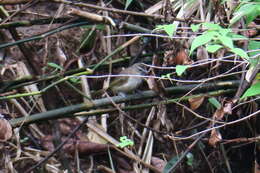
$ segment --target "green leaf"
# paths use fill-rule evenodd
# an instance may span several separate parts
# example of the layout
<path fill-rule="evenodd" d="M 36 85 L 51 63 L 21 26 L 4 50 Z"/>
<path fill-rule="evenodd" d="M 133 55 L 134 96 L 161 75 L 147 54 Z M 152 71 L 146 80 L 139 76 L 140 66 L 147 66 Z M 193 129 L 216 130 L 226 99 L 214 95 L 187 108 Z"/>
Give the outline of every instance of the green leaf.
<path fill-rule="evenodd" d="M 170 173 L 172 169 L 175 165 L 177 162 L 179 158 L 180 157 L 176 156 L 172 158 L 170 158 L 172 159 L 168 161 L 163 170 L 163 173 Z"/>
<path fill-rule="evenodd" d="M 172 37 L 177 28 L 178 27 L 174 24 L 169 24 L 167 25 L 158 25 L 157 24 L 156 29 L 160 29 L 165 31 L 170 37 Z"/>
<path fill-rule="evenodd" d="M 248 50 L 255 50 L 260 48 L 260 41 L 249 41 L 248 48 Z M 254 56 L 258 54 L 260 54 L 260 49 L 259 51 L 251 52 L 249 52 L 249 56 Z"/>
<path fill-rule="evenodd" d="M 224 36 L 219 36 L 218 38 L 221 42 L 222 44 L 231 49 L 233 49 L 234 48 L 233 41 L 230 37 Z"/>
<path fill-rule="evenodd" d="M 210 30 L 219 30 L 223 28 L 218 24 L 210 23 L 209 23 L 203 23 L 202 26 L 208 28 Z"/>
<path fill-rule="evenodd" d="M 225 29 L 221 28 L 223 29 L 219 29 L 219 33 L 223 36 L 227 36 L 228 34 L 232 32 L 232 30 L 230 29 Z"/>
<path fill-rule="evenodd" d="M 257 14 L 257 12 L 259 16 L 258 6 L 260 5 L 256 5 L 251 3 L 247 3 L 242 5 L 241 5 L 239 9 L 238 7 L 238 10 L 234 13 L 234 17 L 230 20 L 230 26 L 237 22 L 239 20 L 243 17 L 245 16 L 246 18 L 246 22 L 247 24 L 251 22 L 253 20 L 254 20 Z"/>
<path fill-rule="evenodd" d="M 221 107 L 221 104 L 220 103 L 216 98 L 212 97 L 208 99 L 209 102 L 218 109 L 222 108 Z"/>
<path fill-rule="evenodd" d="M 187 160 L 186 162 L 188 164 L 186 165 L 193 166 L 194 159 L 194 155 L 193 154 L 189 152 L 186 156 Z"/>
<path fill-rule="evenodd" d="M 69 78 L 69 80 L 70 82 L 76 84 L 81 82 L 79 81 L 81 81 L 79 77 L 73 77 Z"/>
<path fill-rule="evenodd" d="M 243 58 L 248 59 L 249 59 L 248 55 L 247 54 L 243 49 L 237 48 L 233 48 L 232 50 L 231 48 L 231 52 L 232 52 L 238 55 Z"/>
<path fill-rule="evenodd" d="M 178 76 L 181 76 L 189 66 L 187 65 L 177 65 L 176 68 L 176 72 Z"/>
<path fill-rule="evenodd" d="M 231 37 L 233 40 L 240 39 L 248 40 L 248 38 L 242 35 L 236 34 L 232 32 L 230 32 L 230 34 L 229 32 L 227 36 Z"/>
<path fill-rule="evenodd" d="M 191 54 L 194 50 L 200 46 L 204 45 L 212 40 L 217 34 L 217 32 L 206 32 L 199 36 L 194 39 L 191 46 L 190 53 Z"/>
<path fill-rule="evenodd" d="M 51 67 L 56 69 L 63 70 L 63 69 L 64 68 L 59 65 L 55 63 L 50 62 L 46 64 Z"/>
<path fill-rule="evenodd" d="M 169 73 L 165 75 L 161 75 L 161 78 L 166 78 L 170 79 L 171 77 L 171 73 Z"/>
<path fill-rule="evenodd" d="M 246 14 L 246 25 L 247 25 L 253 21 L 256 17 L 260 15 L 260 9 L 259 11 L 260 5 L 260 4 L 257 4 L 253 5 L 251 12 L 250 10 L 249 13 Z"/>
<path fill-rule="evenodd" d="M 125 11 L 133 1 L 134 0 L 127 0 L 125 6 Z"/>
<path fill-rule="evenodd" d="M 224 46 L 216 44 L 215 44 L 213 45 L 208 45 L 206 46 L 206 50 L 211 53 L 214 53 Z"/>
<path fill-rule="evenodd" d="M 251 85 L 251 87 L 247 89 L 247 90 L 243 95 L 241 98 L 242 99 L 246 97 L 255 96 L 260 94 L 260 82 L 256 82 L 258 83 Z"/>
<path fill-rule="evenodd" d="M 120 143 L 116 145 L 118 146 L 116 147 L 125 148 L 123 147 L 133 146 L 134 144 L 134 142 L 130 139 L 127 138 L 127 136 L 121 136 L 120 139 Z"/>
<path fill-rule="evenodd" d="M 254 51 L 255 52 L 250 52 L 248 53 L 250 57 L 254 57 L 255 58 L 249 58 L 249 61 L 251 65 L 256 66 L 260 61 L 260 56 L 256 57 L 253 56 L 255 56 L 260 54 L 260 51 Z M 256 50 L 260 48 L 260 41 L 249 41 L 248 48 L 248 50 L 252 51 L 252 50 Z"/>
<path fill-rule="evenodd" d="M 192 24 L 191 27 L 191 28 L 193 32 L 197 32 L 199 29 L 201 25 L 202 24 L 198 24 L 196 25 Z"/>

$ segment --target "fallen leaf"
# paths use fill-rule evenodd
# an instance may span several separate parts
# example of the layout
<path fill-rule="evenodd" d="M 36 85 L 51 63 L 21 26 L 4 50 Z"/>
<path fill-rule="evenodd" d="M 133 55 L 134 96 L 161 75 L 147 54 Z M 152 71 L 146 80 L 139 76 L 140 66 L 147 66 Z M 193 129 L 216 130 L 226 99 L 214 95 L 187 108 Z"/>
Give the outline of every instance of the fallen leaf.
<path fill-rule="evenodd" d="M 233 103 L 232 102 L 228 102 L 227 104 L 226 102 L 223 109 L 224 113 L 231 115 L 232 113 L 232 107 Z"/>
<path fill-rule="evenodd" d="M 190 106 L 191 109 L 194 110 L 198 109 L 201 105 L 203 102 L 205 97 L 201 96 L 203 97 L 197 97 L 188 99 Z"/>
<path fill-rule="evenodd" d="M 152 165 L 162 172 L 164 168 L 167 163 L 167 162 L 157 157 L 152 157 L 151 162 Z"/>
<path fill-rule="evenodd" d="M 146 79 L 146 81 L 150 90 L 152 90 L 156 93 L 161 97 L 163 97 L 161 98 L 165 97 L 166 93 L 163 85 L 161 82 L 162 81 L 159 81 L 156 79 L 152 77 L 148 77 L 150 78 Z M 153 72 L 151 72 L 153 77 L 154 76 L 157 75 Z"/>
<path fill-rule="evenodd" d="M 164 66 L 179 65 L 188 65 L 192 63 L 192 61 L 188 56 L 188 55 L 185 50 L 186 49 L 181 49 L 176 53 L 172 50 L 166 51 L 164 54 Z"/>
<path fill-rule="evenodd" d="M 214 119 L 218 120 L 222 120 L 225 114 L 223 107 L 221 107 L 221 108 L 216 110 L 213 116 Z"/>
<path fill-rule="evenodd" d="M 5 119 L 1 117 L 0 120 L 0 139 L 1 141 L 5 141 L 9 140 L 12 136 L 12 128 L 9 122 Z"/>
<path fill-rule="evenodd" d="M 209 59 L 209 55 L 205 47 L 201 46 L 197 49 L 197 60 L 205 60 Z"/>
<path fill-rule="evenodd" d="M 248 37 L 252 37 L 256 36 L 258 32 L 257 29 L 253 29 L 257 27 L 257 26 L 255 22 L 251 22 L 248 26 L 249 29 L 249 27 L 252 28 L 246 31 L 245 32 L 245 36 Z"/>
<path fill-rule="evenodd" d="M 107 151 L 108 145 L 104 144 L 100 144 L 96 143 L 83 141 L 77 140 L 78 141 L 72 140 L 71 139 L 68 143 L 63 146 L 64 151 L 72 155 L 74 154 L 76 149 L 78 150 L 79 154 L 84 155 L 92 154 L 96 153 L 99 153 Z"/>
<path fill-rule="evenodd" d="M 189 58 L 187 53 L 186 53 L 185 49 L 181 49 L 176 55 L 174 59 L 175 63 L 175 65 L 186 65 L 191 64 L 191 62 L 190 58 Z"/>
<path fill-rule="evenodd" d="M 214 129 L 211 131 L 211 135 L 209 139 L 209 144 L 214 147 L 216 147 L 216 145 L 220 140 L 221 142 L 222 137 L 218 130 Z"/>
<path fill-rule="evenodd" d="M 53 150 L 54 152 L 53 137 L 54 136 L 48 135 L 45 136 L 40 139 L 42 147 L 48 151 L 52 152 Z"/>

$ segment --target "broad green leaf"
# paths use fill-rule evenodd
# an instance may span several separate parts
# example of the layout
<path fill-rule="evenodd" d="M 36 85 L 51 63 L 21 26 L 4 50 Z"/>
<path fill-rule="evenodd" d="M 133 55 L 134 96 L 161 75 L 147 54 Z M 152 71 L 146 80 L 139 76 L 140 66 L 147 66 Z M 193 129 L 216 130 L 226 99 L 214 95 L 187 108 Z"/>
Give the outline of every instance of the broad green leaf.
<path fill-rule="evenodd" d="M 170 37 L 172 37 L 177 28 L 175 24 L 170 24 L 166 25 L 158 25 L 157 24 L 156 29 L 161 29 L 165 31 Z"/>
<path fill-rule="evenodd" d="M 125 7 L 125 11 L 133 1 L 134 0 L 126 0 Z"/>
<path fill-rule="evenodd" d="M 208 45 L 206 46 L 206 50 L 211 53 L 214 53 L 224 46 L 216 44 L 215 44 L 213 45 Z"/>
<path fill-rule="evenodd" d="M 260 62 L 260 50 L 258 51 L 250 52 L 248 53 L 250 57 L 253 57 L 255 58 L 249 58 L 249 61 L 251 65 L 255 66 Z M 256 50 L 260 48 L 260 41 L 249 41 L 248 48 L 248 50 Z M 259 55 L 258 57 L 254 57 L 255 56 L 258 55 Z"/>
<path fill-rule="evenodd" d="M 247 54 L 243 49 L 237 48 L 233 48 L 232 50 L 231 48 L 231 52 L 232 52 L 238 55 L 243 58 L 248 59 L 249 59 L 248 55 Z"/>
<path fill-rule="evenodd" d="M 233 49 L 234 48 L 233 41 L 230 37 L 224 36 L 219 36 L 218 38 L 221 42 L 222 44 L 231 49 Z"/>
<path fill-rule="evenodd" d="M 176 72 L 178 76 L 181 76 L 189 66 L 187 65 L 177 65 L 176 68 Z"/>
<path fill-rule="evenodd" d="M 220 103 L 216 98 L 212 97 L 208 99 L 209 102 L 218 109 L 222 108 L 221 107 L 221 104 Z"/>
<path fill-rule="evenodd" d="M 223 28 L 218 24 L 210 23 L 209 23 L 203 23 L 202 26 L 208 28 L 210 30 L 219 30 Z"/>
<path fill-rule="evenodd" d="M 55 63 L 50 62 L 48 63 L 47 64 L 47 65 L 55 69 L 64 70 L 62 69 L 64 68 L 59 65 Z"/>
<path fill-rule="evenodd" d="M 229 32 L 227 36 L 231 37 L 233 40 L 240 39 L 248 40 L 248 38 L 242 35 L 236 34 L 232 32 L 230 32 L 230 34 Z"/>
<path fill-rule="evenodd" d="M 228 34 L 232 32 L 232 30 L 230 29 L 225 29 L 221 28 L 223 29 L 219 29 L 219 33 L 223 36 L 227 36 Z"/>
<path fill-rule="evenodd" d="M 252 14 L 250 18 L 249 16 L 249 19 L 247 19 L 250 14 L 255 13 L 253 12 L 258 11 L 256 7 L 255 8 L 255 4 L 247 3 L 248 4 L 241 5 L 239 9 L 234 13 L 234 17 L 230 20 L 230 26 L 237 22 L 239 20 L 244 16 L 248 17 L 246 19 L 247 22 L 251 20 L 251 17 L 255 16 L 253 15 Z"/>
<path fill-rule="evenodd" d="M 134 0 L 127 0 L 125 6 L 125 11 L 133 1 Z"/>
<path fill-rule="evenodd" d="M 255 50 L 260 48 L 260 41 L 249 41 L 248 48 L 248 50 Z M 260 54 L 260 49 L 259 51 L 251 52 L 249 52 L 249 56 L 254 56 L 258 54 Z"/>
<path fill-rule="evenodd" d="M 191 27 L 191 28 L 193 32 L 197 32 L 199 29 L 201 25 L 202 24 L 198 24 L 196 25 L 192 24 Z"/>
<path fill-rule="evenodd" d="M 241 98 L 242 99 L 246 97 L 255 96 L 260 94 L 260 82 L 256 82 L 258 83 L 251 85 L 251 87 L 247 89 L 247 90 L 243 95 Z"/>
<path fill-rule="evenodd" d="M 171 25 L 166 25 L 164 29 L 165 29 L 166 33 L 171 37 L 172 37 L 177 28 L 175 24 L 169 24 Z"/>
<path fill-rule="evenodd" d="M 177 162 L 179 158 L 180 157 L 176 156 L 172 158 L 170 158 L 172 159 L 168 161 L 163 170 L 163 173 L 170 173 L 172 169 L 175 165 Z"/>
<path fill-rule="evenodd" d="M 256 78 L 255 79 L 260 81 L 260 73 L 257 73 Z"/>
<path fill-rule="evenodd" d="M 201 34 L 203 35 L 198 36 L 193 40 L 190 51 L 190 54 L 197 48 L 200 46 L 204 45 L 212 40 L 217 34 L 217 32 L 207 32 L 205 33 Z"/>
<path fill-rule="evenodd" d="M 252 10 L 248 13 L 246 15 L 246 25 L 247 25 L 253 21 L 256 17 L 260 15 L 260 9 L 259 11 L 260 5 L 260 4 L 255 4 L 253 8 L 252 6 Z"/>

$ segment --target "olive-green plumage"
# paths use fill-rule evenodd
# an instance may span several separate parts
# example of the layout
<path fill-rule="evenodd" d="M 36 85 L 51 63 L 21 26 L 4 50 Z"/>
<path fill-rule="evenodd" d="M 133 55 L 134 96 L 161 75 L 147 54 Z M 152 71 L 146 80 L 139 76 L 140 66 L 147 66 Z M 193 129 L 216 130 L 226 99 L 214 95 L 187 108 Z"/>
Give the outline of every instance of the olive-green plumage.
<path fill-rule="evenodd" d="M 117 94 L 118 93 L 128 93 L 135 90 L 142 84 L 143 78 L 139 76 L 121 76 L 116 78 L 110 83 L 109 88 L 113 93 Z M 146 72 L 144 65 L 141 63 L 137 63 L 123 70 L 118 74 L 122 75 L 144 75 Z"/>
<path fill-rule="evenodd" d="M 137 63 L 123 70 L 118 74 L 121 75 L 127 75 L 125 76 L 123 76 L 115 77 L 109 85 L 109 86 L 106 90 L 112 91 L 115 94 L 124 94 L 129 93 L 135 90 L 142 84 L 143 80 L 144 79 L 140 76 L 143 75 L 145 75 L 147 72 L 145 66 L 141 63 Z M 104 93 L 105 90 L 103 89 L 94 93 L 94 95 L 100 95 L 98 94 Z M 139 76 L 127 76 L 128 75 L 141 75 Z"/>

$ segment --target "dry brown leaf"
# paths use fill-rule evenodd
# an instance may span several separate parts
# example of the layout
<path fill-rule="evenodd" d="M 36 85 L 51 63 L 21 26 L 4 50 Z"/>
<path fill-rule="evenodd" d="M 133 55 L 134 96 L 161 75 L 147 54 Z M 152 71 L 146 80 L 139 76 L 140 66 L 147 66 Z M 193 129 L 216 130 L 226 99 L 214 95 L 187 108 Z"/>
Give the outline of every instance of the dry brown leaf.
<path fill-rule="evenodd" d="M 187 51 L 186 53 L 185 49 L 180 49 L 175 55 L 175 52 L 171 50 L 170 51 L 166 51 L 164 55 L 165 59 L 163 60 L 167 62 L 164 62 L 164 65 L 188 65 L 192 63 L 192 61 L 188 56 Z"/>
<path fill-rule="evenodd" d="M 45 136 L 44 137 L 40 139 L 42 147 L 47 150 L 50 151 L 54 151 L 54 146 L 52 142 L 53 140 L 53 136 L 49 135 Z"/>
<path fill-rule="evenodd" d="M 61 44 L 59 40 L 57 40 L 55 47 L 56 48 L 56 52 L 55 52 L 57 59 L 58 57 L 59 63 L 62 67 L 63 65 L 64 67 L 65 62 L 67 61 L 67 57 L 61 47 Z"/>
<path fill-rule="evenodd" d="M 123 157 L 118 156 L 114 158 L 116 160 L 117 166 L 121 168 L 126 171 L 131 171 L 132 169 L 132 167 L 130 163 L 129 164 L 129 160 L 124 159 Z"/>
<path fill-rule="evenodd" d="M 191 109 L 194 110 L 195 110 L 200 107 L 200 106 L 203 102 L 205 97 L 201 96 L 203 97 L 197 97 L 188 99 L 190 106 Z"/>
<path fill-rule="evenodd" d="M 168 162 L 166 162 L 163 160 L 157 157 L 152 157 L 151 164 L 156 167 L 156 168 L 162 172 L 164 168 L 167 163 Z"/>
<path fill-rule="evenodd" d="M 223 107 L 221 108 L 216 110 L 213 116 L 214 119 L 217 120 L 222 120 L 225 114 Z"/>
<path fill-rule="evenodd" d="M 89 131 L 87 135 L 87 136 L 89 140 L 90 141 L 94 143 L 105 144 L 106 144 L 109 142 L 97 133 L 94 131 L 90 129 L 89 130 Z M 100 124 L 96 123 L 94 123 L 95 127 L 96 128 L 102 130 L 104 133 L 105 131 L 105 130 Z"/>
<path fill-rule="evenodd" d="M 206 49 L 207 48 L 205 48 L 201 46 L 197 49 L 197 60 L 207 60 L 209 57 L 209 55 Z"/>
<path fill-rule="evenodd" d="M 220 132 L 215 129 L 214 128 L 211 132 L 211 135 L 209 139 L 209 144 L 214 147 L 216 147 L 216 145 L 220 140 L 221 142 L 222 137 L 220 133 L 218 133 Z"/>
<path fill-rule="evenodd" d="M 245 32 L 245 36 L 248 37 L 252 37 L 256 36 L 258 32 L 257 29 L 252 29 L 254 28 L 258 27 L 257 26 L 255 22 L 252 22 L 247 26 L 252 28 L 250 29 Z"/>
<path fill-rule="evenodd" d="M 191 64 L 191 61 L 189 57 L 188 56 L 187 51 L 186 53 L 185 49 L 181 49 L 177 54 L 175 58 L 175 64 L 178 65 L 186 65 Z"/>
<path fill-rule="evenodd" d="M 159 92 L 159 89 L 157 84 L 154 78 L 150 77 L 146 80 L 148 85 L 148 86 L 150 90 L 152 90 L 156 92 Z"/>
<path fill-rule="evenodd" d="M 103 144 L 99 144 L 91 142 L 82 141 L 82 140 L 69 139 L 67 143 L 63 146 L 63 150 L 67 153 L 72 155 L 74 154 L 76 149 L 78 150 L 79 154 L 91 154 L 96 153 L 103 152 L 107 150 L 108 145 Z M 54 151 L 53 138 L 54 137 L 49 135 L 47 136 L 46 136 L 41 139 L 41 143 L 44 149 L 48 150 L 49 151 Z M 64 139 L 66 138 L 62 138 L 62 141 L 66 140 Z"/>
<path fill-rule="evenodd" d="M 224 113 L 231 115 L 232 113 L 232 107 L 233 103 L 231 102 L 229 102 L 225 104 L 223 109 Z"/>
<path fill-rule="evenodd" d="M 161 97 L 164 97 L 166 94 L 165 90 L 163 86 L 160 82 L 161 81 L 156 80 L 155 78 L 149 77 L 146 81 L 150 90 L 152 90 L 156 93 Z M 155 76 L 155 73 L 153 73 L 152 76 Z"/>
<path fill-rule="evenodd" d="M 6 119 L 2 118 L 0 118 L 0 130 L 1 128 L 0 133 L 0 139 L 1 141 L 5 141 L 9 140 L 12 136 L 12 128 L 10 124 Z"/>
<path fill-rule="evenodd" d="M 83 141 L 77 140 L 78 141 L 73 140 L 70 140 L 67 144 L 65 144 L 63 148 L 65 151 L 66 152 L 72 155 L 74 154 L 76 149 L 78 150 L 79 154 L 84 154 L 82 155 L 98 153 L 107 151 L 108 145 L 104 144 L 100 144 L 96 143 Z"/>

